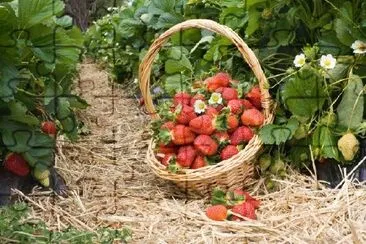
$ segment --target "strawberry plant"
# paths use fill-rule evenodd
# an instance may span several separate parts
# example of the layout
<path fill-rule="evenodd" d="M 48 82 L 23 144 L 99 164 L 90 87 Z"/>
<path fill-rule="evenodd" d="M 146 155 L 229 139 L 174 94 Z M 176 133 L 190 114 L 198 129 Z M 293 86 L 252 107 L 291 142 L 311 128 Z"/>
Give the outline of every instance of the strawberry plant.
<path fill-rule="evenodd" d="M 0 144 L 3 159 L 9 151 L 14 153 L 4 159 L 4 167 L 21 167 L 20 161 L 25 161 L 31 168 L 47 172 L 53 163 L 53 151 L 55 144 L 55 133 L 64 134 L 71 140 L 76 140 L 78 135 L 78 123 L 74 112 L 87 106 L 86 102 L 71 92 L 76 70 L 76 65 L 82 52 L 83 37 L 78 29 L 72 26 L 71 18 L 67 16 L 62 16 L 64 5 L 60 0 L 21 0 L 17 1 L 0 1 L 0 50 L 1 54 L 0 59 Z M 22 170 L 22 175 L 27 171 Z"/>

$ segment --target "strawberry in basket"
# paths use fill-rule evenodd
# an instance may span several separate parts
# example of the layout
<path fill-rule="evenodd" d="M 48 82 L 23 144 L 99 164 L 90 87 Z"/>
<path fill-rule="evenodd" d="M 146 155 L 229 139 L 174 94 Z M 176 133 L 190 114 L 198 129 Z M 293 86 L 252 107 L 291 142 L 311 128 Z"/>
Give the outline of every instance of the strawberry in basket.
<path fill-rule="evenodd" d="M 264 116 L 261 111 L 261 94 L 258 86 L 253 86 L 246 95 L 241 88 L 240 82 L 232 79 L 228 73 L 220 72 L 213 76 L 206 78 L 199 89 L 193 88 L 189 91 L 181 91 L 176 93 L 171 101 L 163 103 L 159 108 L 159 112 L 160 119 L 153 122 L 154 137 L 156 144 L 155 151 L 163 166 L 167 167 L 169 171 L 176 173 L 183 169 L 189 169 L 196 170 L 211 165 L 215 164 L 223 160 L 228 160 L 235 155 L 237 155 L 254 136 L 257 129 L 263 125 L 264 121 Z"/>

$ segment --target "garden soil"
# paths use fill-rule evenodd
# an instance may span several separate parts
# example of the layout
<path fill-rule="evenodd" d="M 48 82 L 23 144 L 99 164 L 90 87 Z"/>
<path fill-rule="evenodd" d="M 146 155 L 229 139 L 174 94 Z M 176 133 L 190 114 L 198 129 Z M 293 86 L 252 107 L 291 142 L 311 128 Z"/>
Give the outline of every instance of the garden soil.
<path fill-rule="evenodd" d="M 136 98 L 130 95 L 128 90 L 118 87 L 110 81 L 106 72 L 93 62 L 84 62 L 80 68 L 80 74 L 76 90 L 91 105 L 78 115 L 85 124 L 84 134 L 76 144 L 58 138 L 56 167 L 67 183 L 70 189 L 69 197 L 64 198 L 36 189 L 28 197 L 16 192 L 32 206 L 32 218 L 44 220 L 52 230 L 61 230 L 70 226 L 83 230 L 93 231 L 101 227 L 121 228 L 126 227 L 130 228 L 133 234 L 131 243 L 366 243 L 366 185 L 350 183 L 350 179 L 345 179 L 343 186 L 335 190 L 326 188 L 315 181 L 315 176 L 304 176 L 293 172 L 286 180 L 278 181 L 279 190 L 273 193 L 266 192 L 262 180 L 258 179 L 251 189 L 246 189 L 261 200 L 262 204 L 257 213 L 258 221 L 232 222 L 217 222 L 207 219 L 204 212 L 208 204 L 208 199 L 193 199 L 180 192 L 172 185 L 155 177 L 144 161 L 149 138 L 148 125 L 149 119 L 139 107 Z"/>

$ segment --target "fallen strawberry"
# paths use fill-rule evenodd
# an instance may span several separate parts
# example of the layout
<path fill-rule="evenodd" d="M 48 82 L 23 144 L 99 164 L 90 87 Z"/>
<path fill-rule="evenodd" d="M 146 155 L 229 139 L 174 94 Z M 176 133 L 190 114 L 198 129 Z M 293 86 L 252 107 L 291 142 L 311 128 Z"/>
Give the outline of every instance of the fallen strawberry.
<path fill-rule="evenodd" d="M 57 134 L 57 129 L 55 123 L 52 121 L 46 121 L 41 124 L 41 130 L 45 133 L 49 135 L 54 136 Z"/>
<path fill-rule="evenodd" d="M 243 189 L 238 188 L 233 191 L 234 197 L 234 199 L 243 199 L 243 202 L 248 202 L 253 205 L 254 208 L 257 209 L 258 209 L 260 205 L 260 201 L 251 196 L 248 192 L 241 190 Z"/>
<path fill-rule="evenodd" d="M 189 145 L 190 146 L 184 146 L 180 147 L 178 153 L 177 158 L 176 160 L 179 165 L 183 167 L 187 167 L 187 168 L 191 166 L 196 157 L 197 152 L 196 152 L 195 148 Z"/>
<path fill-rule="evenodd" d="M 189 127 L 182 125 L 177 125 L 172 128 L 174 129 L 166 129 L 160 130 L 158 137 L 160 142 L 164 143 L 166 145 L 172 142 L 176 145 L 185 145 L 193 143 L 193 142 L 195 138 L 195 134 L 191 131 Z"/>
<path fill-rule="evenodd" d="M 249 142 L 252 138 L 253 138 L 254 134 L 252 130 L 246 126 L 240 126 L 242 127 L 238 127 L 233 133 L 230 138 L 230 141 L 232 145 L 237 145 Z"/>
<path fill-rule="evenodd" d="M 215 206 L 211 206 L 206 209 L 206 216 L 212 220 L 218 221 L 222 221 L 226 219 L 227 217 L 227 208 L 223 205 L 213 205 Z"/>
<path fill-rule="evenodd" d="M 231 210 L 231 212 L 250 219 L 256 219 L 255 209 L 253 205 L 249 202 L 244 202 L 244 203 L 237 205 L 234 206 Z M 232 220 L 236 221 L 240 221 L 245 219 L 234 215 L 232 216 Z"/>
<path fill-rule="evenodd" d="M 173 104 L 176 106 L 180 104 L 189 105 L 190 103 L 191 97 L 188 93 L 184 92 L 179 92 L 175 94 L 173 100 Z"/>
<path fill-rule="evenodd" d="M 264 122 L 264 117 L 262 113 L 258 110 L 254 108 L 252 109 L 245 110 L 241 116 L 241 120 L 244 125 L 250 126 L 257 127 L 261 126 Z"/>
<path fill-rule="evenodd" d="M 211 156 L 217 153 L 218 147 L 218 145 L 210 136 L 206 135 L 198 135 L 194 141 L 194 147 L 201 153 L 206 156 Z"/>
<path fill-rule="evenodd" d="M 30 169 L 28 164 L 21 155 L 12 152 L 12 153 L 7 154 L 7 155 L 4 161 L 4 168 L 16 175 L 21 176 L 25 176 L 29 174 L 30 173 Z"/>
<path fill-rule="evenodd" d="M 262 108 L 261 99 L 261 92 L 259 87 L 258 86 L 254 86 L 250 91 L 246 96 L 246 97 L 250 102 L 253 105 L 258 109 L 260 110 Z"/>

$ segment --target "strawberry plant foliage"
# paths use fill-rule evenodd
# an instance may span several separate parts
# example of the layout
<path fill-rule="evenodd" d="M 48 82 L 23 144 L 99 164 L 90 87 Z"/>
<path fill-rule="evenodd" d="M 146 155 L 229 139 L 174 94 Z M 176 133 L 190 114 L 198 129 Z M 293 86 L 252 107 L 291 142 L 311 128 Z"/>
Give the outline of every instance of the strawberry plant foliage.
<path fill-rule="evenodd" d="M 16 0 L 12 1 L 0 1 L 0 57 L 0 146 L 3 150 L 20 153 L 33 168 L 39 163 L 49 168 L 53 163 L 53 151 L 56 140 L 41 131 L 41 125 L 43 121 L 50 120 L 55 121 L 59 128 L 60 133 L 64 133 L 71 141 L 77 139 L 77 120 L 74 114 L 75 110 L 85 108 L 88 104 L 79 97 L 72 94 L 73 82 L 76 71 L 76 66 L 83 49 L 83 37 L 79 30 L 71 25 L 71 18 L 67 16 L 57 17 L 63 14 L 64 4 L 61 0 Z"/>

